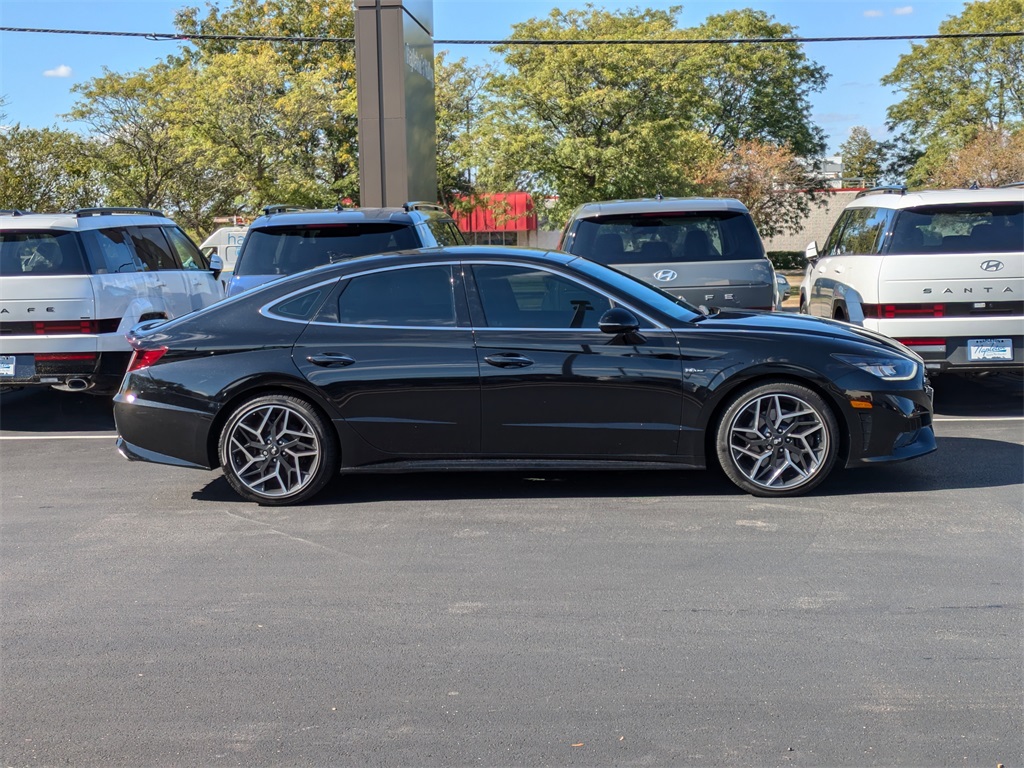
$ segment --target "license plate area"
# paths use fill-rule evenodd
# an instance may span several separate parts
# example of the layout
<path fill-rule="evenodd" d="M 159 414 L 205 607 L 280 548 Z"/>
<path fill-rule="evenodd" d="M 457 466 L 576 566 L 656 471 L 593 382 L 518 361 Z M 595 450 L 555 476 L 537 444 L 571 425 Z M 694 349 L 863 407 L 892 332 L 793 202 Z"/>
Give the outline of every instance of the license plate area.
<path fill-rule="evenodd" d="M 16 358 L 11 355 L 0 356 L 0 379 L 5 378 L 12 378 L 15 376 L 16 362 Z"/>
<path fill-rule="evenodd" d="M 968 362 L 992 361 L 1013 361 L 1013 351 L 1012 340 L 1008 338 L 987 338 L 983 339 L 968 339 Z"/>

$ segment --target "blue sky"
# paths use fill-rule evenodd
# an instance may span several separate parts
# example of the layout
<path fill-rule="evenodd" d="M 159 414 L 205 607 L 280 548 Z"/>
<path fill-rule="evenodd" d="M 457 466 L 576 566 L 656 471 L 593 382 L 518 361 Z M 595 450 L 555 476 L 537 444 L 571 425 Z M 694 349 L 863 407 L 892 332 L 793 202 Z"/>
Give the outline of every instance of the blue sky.
<path fill-rule="evenodd" d="M 153 42 L 142 39 L 35 34 L 0 32 L 0 94 L 6 98 L 7 123 L 40 128 L 56 125 L 76 129 L 83 128 L 62 119 L 76 99 L 69 88 L 101 74 L 104 67 L 124 74 L 147 67 L 178 49 L 174 42 Z M 592 0 L 594 6 L 610 9 L 637 7 L 662 9 L 683 4 L 680 25 L 690 27 L 700 24 L 707 16 L 735 8 L 750 7 L 766 11 L 778 21 L 797 27 L 797 34 L 806 37 L 935 34 L 941 21 L 961 13 L 965 3 L 945 0 L 697 0 L 693 2 Z M 812 119 L 828 133 L 831 152 L 836 150 L 854 125 L 864 125 L 877 139 L 885 138 L 885 109 L 899 98 L 879 82 L 910 49 L 910 41 L 888 42 L 814 43 L 804 46 L 808 56 L 831 74 L 826 91 L 813 97 Z M 174 32 L 173 19 L 177 8 L 206 3 L 165 0 L 0 0 L 0 26 L 138 32 Z M 583 0 L 434 0 L 435 37 L 441 39 L 499 39 L 507 36 L 515 22 L 548 15 L 554 6 L 564 9 L 584 6 Z M 466 57 L 472 64 L 492 58 L 486 46 L 445 46 L 452 58 Z"/>

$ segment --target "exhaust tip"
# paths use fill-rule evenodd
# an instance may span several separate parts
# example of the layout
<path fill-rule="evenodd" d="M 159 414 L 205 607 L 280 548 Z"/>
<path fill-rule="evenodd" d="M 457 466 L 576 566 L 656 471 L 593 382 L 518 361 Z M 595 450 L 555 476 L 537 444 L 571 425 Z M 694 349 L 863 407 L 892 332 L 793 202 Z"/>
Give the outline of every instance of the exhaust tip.
<path fill-rule="evenodd" d="M 87 390 L 93 387 L 93 382 L 80 378 L 74 378 L 66 380 L 63 384 L 54 385 L 53 388 L 61 391 L 78 392 Z"/>

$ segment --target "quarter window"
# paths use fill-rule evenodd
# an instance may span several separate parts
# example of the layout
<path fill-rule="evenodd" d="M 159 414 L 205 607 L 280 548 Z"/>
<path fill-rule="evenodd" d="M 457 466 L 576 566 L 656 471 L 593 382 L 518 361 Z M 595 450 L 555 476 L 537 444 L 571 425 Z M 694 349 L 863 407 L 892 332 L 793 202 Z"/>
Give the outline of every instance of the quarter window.
<path fill-rule="evenodd" d="M 340 295 L 338 305 L 338 322 L 345 324 L 410 327 L 444 327 L 456 325 L 455 307 L 451 269 L 447 266 L 438 265 L 390 270 L 361 275 L 350 279 Z"/>
<path fill-rule="evenodd" d="M 612 305 L 607 297 L 568 278 L 545 271 L 513 266 L 493 265 L 475 265 L 473 271 L 487 326 L 503 328 L 537 328 L 560 329 L 576 328 L 597 329 L 599 319 Z"/>

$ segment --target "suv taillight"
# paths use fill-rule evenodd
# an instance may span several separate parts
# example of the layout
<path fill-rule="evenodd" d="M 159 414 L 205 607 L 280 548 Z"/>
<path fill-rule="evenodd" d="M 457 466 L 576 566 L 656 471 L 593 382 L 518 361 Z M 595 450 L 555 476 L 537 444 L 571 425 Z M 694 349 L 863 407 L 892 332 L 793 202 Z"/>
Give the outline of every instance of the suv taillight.
<path fill-rule="evenodd" d="M 863 304 L 862 309 L 865 318 L 891 319 L 898 318 L 919 318 L 923 317 L 940 318 L 945 317 L 945 304 Z"/>
<path fill-rule="evenodd" d="M 150 349 L 136 349 L 133 353 L 126 372 L 131 372 L 148 367 L 156 363 L 168 351 L 166 347 L 163 346 Z"/>

